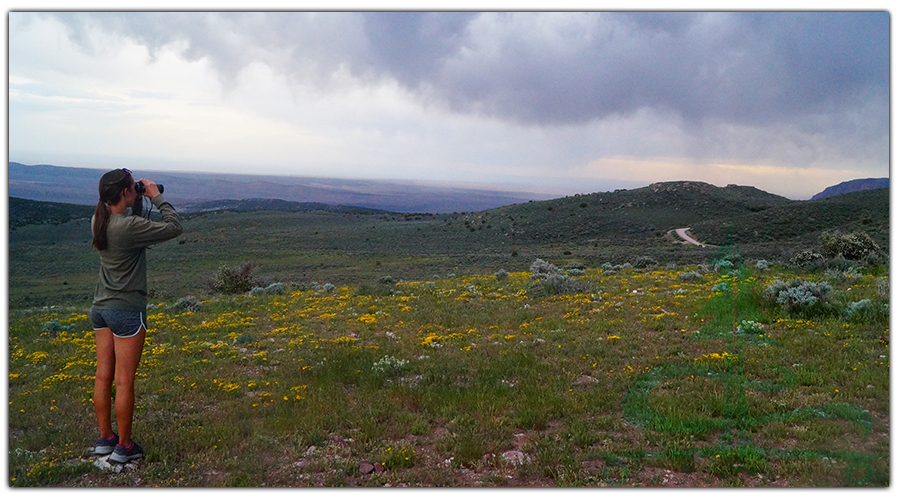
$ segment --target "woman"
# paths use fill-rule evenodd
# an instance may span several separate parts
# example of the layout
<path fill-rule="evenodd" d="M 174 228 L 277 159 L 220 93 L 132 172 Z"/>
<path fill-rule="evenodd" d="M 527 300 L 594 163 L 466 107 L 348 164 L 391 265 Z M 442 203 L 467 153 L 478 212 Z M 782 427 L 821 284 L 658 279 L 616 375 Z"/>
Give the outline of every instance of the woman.
<path fill-rule="evenodd" d="M 93 399 L 100 432 L 94 454 L 111 454 L 109 460 L 122 463 L 144 456 L 142 448 L 132 440 L 132 424 L 134 408 L 134 380 L 142 352 L 146 331 L 147 284 L 146 269 L 146 248 L 150 245 L 171 239 L 183 233 L 177 211 L 161 196 L 158 185 L 146 179 L 141 179 L 145 189 L 143 193 L 162 214 L 163 222 L 154 222 L 137 215 L 126 215 L 127 209 L 141 198 L 135 189 L 135 182 L 129 170 L 119 169 L 104 173 L 99 184 L 99 199 L 92 222 L 93 246 L 99 253 L 101 262 L 99 283 L 96 288 L 91 311 L 91 319 L 96 335 L 97 366 Z M 113 382 L 116 386 L 115 411 L 119 434 L 113 432 L 111 421 L 111 395 Z"/>

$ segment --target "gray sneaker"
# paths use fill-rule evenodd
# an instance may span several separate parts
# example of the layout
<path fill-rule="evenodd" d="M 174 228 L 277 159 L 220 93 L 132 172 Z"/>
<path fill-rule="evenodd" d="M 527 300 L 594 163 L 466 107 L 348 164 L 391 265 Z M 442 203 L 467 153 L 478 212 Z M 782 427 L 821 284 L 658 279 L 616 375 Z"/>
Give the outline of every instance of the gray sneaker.
<path fill-rule="evenodd" d="M 98 455 L 104 455 L 112 453 L 117 445 L 119 440 L 119 435 L 114 434 L 112 438 L 106 439 L 102 438 L 98 438 L 96 442 L 93 454 Z"/>
<path fill-rule="evenodd" d="M 143 457 L 144 453 L 142 447 L 132 440 L 130 447 L 124 447 L 120 445 L 116 445 L 113 452 L 108 459 L 109 461 L 123 464 L 135 459 Z"/>

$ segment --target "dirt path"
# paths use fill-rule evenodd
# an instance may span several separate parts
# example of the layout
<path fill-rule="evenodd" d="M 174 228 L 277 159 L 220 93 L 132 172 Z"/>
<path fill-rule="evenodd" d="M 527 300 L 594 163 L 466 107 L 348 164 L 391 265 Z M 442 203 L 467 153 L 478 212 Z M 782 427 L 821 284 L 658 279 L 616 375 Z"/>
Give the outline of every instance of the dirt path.
<path fill-rule="evenodd" d="M 705 247 L 706 245 L 701 243 L 697 241 L 687 233 L 691 228 L 680 228 L 675 230 L 678 236 L 682 238 L 685 242 L 693 244 L 698 246 Z"/>

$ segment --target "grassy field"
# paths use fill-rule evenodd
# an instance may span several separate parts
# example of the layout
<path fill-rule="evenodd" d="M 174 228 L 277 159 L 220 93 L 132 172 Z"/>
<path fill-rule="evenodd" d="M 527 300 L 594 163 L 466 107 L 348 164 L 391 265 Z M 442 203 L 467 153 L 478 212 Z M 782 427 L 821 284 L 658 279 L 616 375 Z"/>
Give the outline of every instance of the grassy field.
<path fill-rule="evenodd" d="M 323 212 L 286 212 L 267 211 L 210 213 L 185 217 L 183 236 L 148 250 L 148 279 L 152 294 L 159 298 L 179 298 L 186 295 L 205 296 L 207 283 L 221 266 L 235 266 L 247 260 L 257 265 L 260 276 L 287 283 L 331 282 L 339 286 L 360 286 L 385 275 L 407 280 L 428 280 L 435 275 L 492 273 L 502 269 L 526 269 L 535 258 L 554 259 L 560 263 L 575 260 L 598 267 L 607 261 L 620 264 L 646 253 L 655 254 L 660 262 L 703 262 L 714 250 L 671 244 L 661 237 L 650 240 L 621 240 L 613 236 L 586 242 L 538 242 L 501 232 L 504 228 L 495 223 L 489 228 L 473 215 L 382 214 L 370 215 Z M 88 219 L 58 224 L 27 225 L 10 231 L 9 263 L 10 308 L 59 305 L 91 299 L 96 282 L 99 258 L 90 245 L 90 227 Z"/>
<path fill-rule="evenodd" d="M 379 280 L 363 285 L 290 290 L 280 295 L 204 297 L 198 311 L 178 300 L 179 290 L 153 302 L 145 351 L 138 373 L 135 436 L 148 453 L 124 474 L 101 471 L 93 463 L 89 448 L 97 436 L 91 402 L 95 354 L 86 301 L 60 303 L 54 308 L 11 309 L 9 335 L 9 485 L 14 486 L 583 486 L 887 486 L 889 482 L 889 338 L 884 270 L 802 275 L 807 280 L 832 284 L 831 309 L 812 314 L 790 313 L 766 300 L 765 288 L 799 276 L 783 267 L 722 269 L 688 266 L 606 269 L 591 267 L 574 278 L 585 293 L 546 294 L 532 282 L 527 262 L 502 279 L 488 273 L 431 276 L 414 281 Z M 196 245 L 191 254 L 214 262 L 214 244 Z M 859 315 L 846 312 L 867 298 L 877 312 Z M 153 249 L 175 253 L 192 243 Z M 252 227 L 239 237 L 253 239 Z"/>

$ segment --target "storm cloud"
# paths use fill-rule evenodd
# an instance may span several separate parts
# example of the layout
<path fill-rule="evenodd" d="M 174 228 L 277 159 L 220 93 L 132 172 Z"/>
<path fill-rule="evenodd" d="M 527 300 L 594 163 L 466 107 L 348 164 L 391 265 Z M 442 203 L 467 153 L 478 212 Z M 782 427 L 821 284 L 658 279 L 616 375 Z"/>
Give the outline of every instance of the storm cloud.
<path fill-rule="evenodd" d="M 269 64 L 295 79 L 316 81 L 326 87 L 332 74 L 343 67 L 359 78 L 390 78 L 420 95 L 423 99 L 442 102 L 461 112 L 475 112 L 531 124 L 575 124 L 649 108 L 671 111 L 691 122 L 712 118 L 739 123 L 791 122 L 805 116 L 839 113 L 874 98 L 887 103 L 889 17 L 885 12 L 753 13 L 636 12 L 632 13 L 461 13 L 450 12 L 278 13 L 56 13 L 67 24 L 71 38 L 84 43 L 86 30 L 98 25 L 144 43 L 153 51 L 172 43 L 185 42 L 183 55 L 191 61 L 206 57 L 229 79 L 253 61 Z"/>
<path fill-rule="evenodd" d="M 282 79 L 292 98 L 302 100 L 313 94 L 325 99 L 337 99 L 350 88 L 390 88 L 424 113 L 505 124 L 529 137 L 517 139 L 527 143 L 537 135 L 573 153 L 572 163 L 583 169 L 593 160 L 624 156 L 673 157 L 847 170 L 858 164 L 875 164 L 886 173 L 888 159 L 889 89 L 889 14 L 885 12 L 513 12 L 249 12 L 67 12 L 11 19 L 11 48 L 17 27 L 50 18 L 64 26 L 66 37 L 88 55 L 110 50 L 102 45 L 114 36 L 145 47 L 152 61 L 169 51 L 188 61 L 213 67 L 225 93 L 236 91 L 250 70 Z M 11 49 L 11 75 L 30 64 Z M 826 156 L 834 157 L 834 166 L 822 163 Z M 273 105 L 270 114 L 288 113 Z M 786 149 L 772 150 L 778 142 Z"/>

